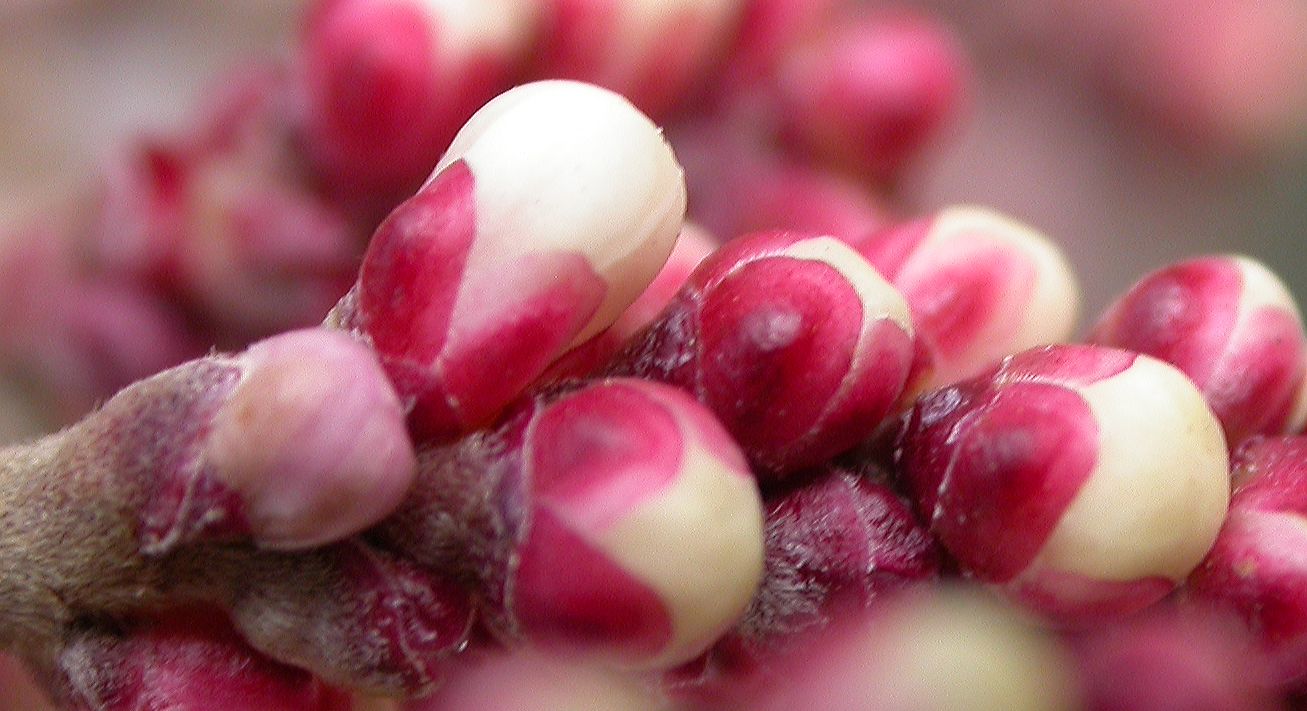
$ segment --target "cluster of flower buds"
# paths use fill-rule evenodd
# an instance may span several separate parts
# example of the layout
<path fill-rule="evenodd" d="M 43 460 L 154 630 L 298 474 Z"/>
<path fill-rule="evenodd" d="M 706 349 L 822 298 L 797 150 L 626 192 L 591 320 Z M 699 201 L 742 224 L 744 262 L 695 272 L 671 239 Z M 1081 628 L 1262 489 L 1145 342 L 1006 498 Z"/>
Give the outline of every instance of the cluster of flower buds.
<path fill-rule="evenodd" d="M 950 39 L 921 17 L 860 11 L 837 1 L 320 0 L 312 8 L 294 70 L 238 93 L 186 146 L 156 146 L 122 170 L 77 232 L 96 278 L 69 267 L 80 258 L 49 248 L 37 274 L 104 289 L 49 306 L 12 283 L 6 308 L 23 326 L 49 307 L 85 349 L 36 351 L 72 363 L 89 352 L 121 356 L 167 324 L 137 292 L 177 299 L 183 324 L 222 324 L 233 344 L 289 326 L 314 307 L 326 323 L 189 361 L 127 387 L 73 427 L 0 452 L 0 644 L 23 655 L 64 708 L 104 710 L 231 708 L 382 709 L 749 709 L 1183 709 L 1199 695 L 1219 708 L 1274 709 L 1286 694 L 1307 691 L 1307 580 L 1295 549 L 1307 494 L 1307 445 L 1289 436 L 1302 428 L 1307 339 L 1287 288 L 1248 258 L 1201 258 L 1152 273 L 1107 310 L 1085 344 L 1069 344 L 1080 298 L 1066 257 L 1037 231 L 982 208 L 952 207 L 915 221 L 892 221 L 870 187 L 891 185 L 960 105 L 962 66 Z M 1193 682 L 1181 690 L 1121 674 L 1124 666 Z M 404 190 L 364 248 L 357 227 Z M 675 148 L 680 134 L 704 174 L 685 176 Z M 586 78 L 531 81 L 492 98 L 508 81 L 552 75 Z M 639 107 L 682 126 L 666 134 Z M 725 241 L 716 250 L 687 212 Z"/>

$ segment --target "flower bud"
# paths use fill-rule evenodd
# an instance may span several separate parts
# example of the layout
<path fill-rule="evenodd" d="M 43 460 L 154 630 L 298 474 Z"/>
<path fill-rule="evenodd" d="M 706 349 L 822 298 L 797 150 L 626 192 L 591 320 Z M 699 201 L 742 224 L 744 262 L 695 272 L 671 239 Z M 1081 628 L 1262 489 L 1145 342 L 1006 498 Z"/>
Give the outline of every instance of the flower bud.
<path fill-rule="evenodd" d="M 1243 256 L 1214 256 L 1180 262 L 1145 276 L 1105 311 L 1090 335 L 1090 342 L 1141 352 L 1171 363 L 1194 380 L 1221 422 L 1230 443 L 1235 445 L 1253 434 L 1282 434 L 1300 431 L 1307 420 L 1307 343 L 1299 311 L 1285 285 L 1264 265 Z"/>
<path fill-rule="evenodd" d="M 1035 346 L 1060 342 L 1068 338 L 1076 321 L 1079 294 L 1074 275 L 1063 254 L 1046 237 L 999 214 L 978 208 L 954 207 L 929 218 L 886 230 L 856 243 L 859 251 L 903 294 L 909 305 L 925 361 L 918 364 L 924 380 L 917 385 L 924 390 L 970 377 L 1002 357 Z"/>
<path fill-rule="evenodd" d="M 685 188 L 679 165 L 656 126 L 615 93 L 577 82 L 551 81 L 524 85 L 502 95 L 478 112 L 457 136 L 425 187 L 394 211 L 378 229 L 364 259 L 356 292 L 340 305 L 334 321 L 359 333 L 376 348 L 403 395 L 414 400 L 413 421 L 422 434 L 443 438 L 483 426 L 563 353 L 608 328 L 651 282 L 671 252 L 685 212 Z"/>
<path fill-rule="evenodd" d="M 1055 620 L 1071 623 L 1129 613 L 1161 599 L 1189 574 L 1211 547 L 1225 515 L 1229 492 L 1228 455 L 1219 424 L 1190 380 L 1173 367 L 1149 357 L 1097 346 L 1050 346 L 1011 356 L 983 375 L 921 396 L 912 410 L 900 438 L 897 462 L 933 532 L 967 574 Z"/>
<path fill-rule="evenodd" d="M 1244 622 L 1271 666 L 1274 681 L 1299 688 L 1307 678 L 1307 563 L 1299 553 L 1307 542 L 1307 437 L 1255 437 L 1246 441 L 1233 456 L 1234 485 L 1229 514 L 1211 551 L 1189 579 L 1189 599 L 1235 613 Z"/>
<path fill-rule="evenodd" d="M 915 517 L 908 503 L 882 482 L 867 474 L 829 466 L 798 486 L 774 495 L 766 504 L 766 571 L 760 588 L 743 619 L 702 656 L 664 675 L 663 686 L 677 699 L 712 702 L 714 707 L 737 705 L 760 687 L 781 683 L 777 674 L 810 651 L 812 639 L 860 616 L 903 588 L 936 581 L 941 568 L 938 546 Z"/>
<path fill-rule="evenodd" d="M 716 413 L 764 478 L 821 463 L 868 437 L 901 395 L 913 358 L 913 332 L 902 297 L 848 246 L 836 238 L 788 232 L 758 233 L 728 243 L 699 266 L 673 303 L 615 359 L 608 372 L 668 382 L 687 389 Z"/>
<path fill-rule="evenodd" d="M 779 711 L 797 708 L 818 708 L 828 711 L 948 711 L 959 709 L 994 711 L 1070 711 L 1079 707 L 1069 656 L 1049 634 L 1009 608 L 976 591 L 963 588 L 914 591 L 873 610 L 865 619 L 848 622 L 829 636 L 811 653 L 795 659 L 777 681 L 748 708 L 757 711 Z"/>
<path fill-rule="evenodd" d="M 481 597 L 486 626 L 504 644 L 531 643 L 560 653 L 638 668 L 659 668 L 679 664 L 701 653 L 742 615 L 762 576 L 763 544 L 761 496 L 739 450 L 709 411 L 678 389 L 641 380 L 611 379 L 536 394 L 520 402 L 500 426 L 419 454 L 419 476 L 407 502 L 374 533 L 377 539 L 428 569 L 468 580 Z"/>

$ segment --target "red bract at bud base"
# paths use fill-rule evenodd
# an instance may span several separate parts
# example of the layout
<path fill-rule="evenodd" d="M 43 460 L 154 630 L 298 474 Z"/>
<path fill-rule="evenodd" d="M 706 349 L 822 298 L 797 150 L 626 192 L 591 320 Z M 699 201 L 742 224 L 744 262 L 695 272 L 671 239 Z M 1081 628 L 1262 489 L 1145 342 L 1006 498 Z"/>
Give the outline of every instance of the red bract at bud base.
<path fill-rule="evenodd" d="M 777 231 L 752 235 L 728 243 L 702 263 L 667 309 L 615 359 L 608 372 L 654 379 L 686 388 L 717 414 L 763 477 L 775 477 L 802 467 L 815 466 L 868 437 L 901 395 L 912 361 L 912 330 L 903 298 L 849 247 L 835 238 Z"/>
<path fill-rule="evenodd" d="M 414 401 L 413 421 L 420 432 L 434 437 L 451 436 L 486 424 L 559 356 L 607 328 L 651 282 L 671 252 L 685 212 L 685 188 L 679 165 L 657 128 L 623 98 L 602 88 L 573 82 L 555 81 L 523 85 L 495 99 L 467 122 L 424 189 L 397 208 L 375 232 L 355 287 L 328 321 L 355 331 L 375 347 L 401 392 Z"/>
<path fill-rule="evenodd" d="M 929 218 L 872 234 L 856 242 L 859 251 L 906 297 L 921 346 L 921 389 L 928 389 L 970 377 L 1004 356 L 1036 346 L 1060 342 L 1068 338 L 1076 320 L 1080 295 L 1070 265 L 1057 247 L 1041 234 L 1002 215 L 980 208 L 954 207 Z"/>
<path fill-rule="evenodd" d="M 129 636 L 99 631 L 78 633 L 63 652 L 55 673 L 60 677 L 55 685 L 66 708 L 76 711 L 129 711 L 165 709 L 169 711 L 249 711 L 253 709 L 294 709 L 298 711 L 348 711 L 353 707 L 348 693 L 329 688 L 304 671 L 273 662 L 248 647 L 220 618 L 207 612 L 172 613 L 166 620 L 146 623 Z"/>
<path fill-rule="evenodd" d="M 1092 342 L 1148 354 L 1173 364 L 1194 380 L 1221 422 L 1232 446 L 1254 434 L 1285 434 L 1300 431 L 1307 418 L 1307 393 L 1304 375 L 1307 370 L 1307 342 L 1298 310 L 1286 286 L 1264 266 L 1246 257 L 1216 256 L 1185 261 L 1148 274 L 1105 311 L 1089 337 Z"/>
<path fill-rule="evenodd" d="M 719 706 L 737 704 L 759 688 L 783 681 L 774 676 L 809 648 L 813 637 L 858 615 L 889 594 L 912 585 L 935 580 L 939 573 L 940 554 L 937 545 L 915 518 L 909 505 L 885 485 L 867 476 L 831 466 L 813 480 L 774 496 L 767 504 L 766 535 L 766 571 L 759 590 L 741 622 L 699 658 L 665 675 L 663 684 L 673 696 Z"/>
<path fill-rule="evenodd" d="M 623 94 L 643 111 L 659 119 L 688 98 L 689 92 L 711 73 L 711 66 L 724 52 L 730 30 L 742 0 L 534 0 L 542 7 L 542 43 L 529 74 L 536 78 L 563 78 L 590 82 Z"/>
<path fill-rule="evenodd" d="M 1248 440 L 1234 456 L 1235 485 L 1229 515 L 1211 552 L 1190 578 L 1189 598 L 1235 612 L 1245 621 L 1272 664 L 1276 681 L 1302 689 L 1307 687 L 1307 564 L 1301 552 L 1307 543 L 1307 437 L 1266 438 L 1258 437 Z"/>
<path fill-rule="evenodd" d="M 758 490 L 739 451 L 709 412 L 680 390 L 646 381 L 615 379 L 525 401 L 498 429 L 472 435 L 453 445 L 419 454 L 419 477 L 407 503 L 376 532 L 378 539 L 432 570 L 454 572 L 479 591 L 486 625 L 506 644 L 529 642 L 562 652 L 640 668 L 675 666 L 702 652 L 742 614 L 761 579 L 763 559 L 762 513 Z"/>
<path fill-rule="evenodd" d="M 1229 493 L 1228 456 L 1219 424 L 1190 380 L 1173 367 L 1146 356 L 1095 346 L 1052 346 L 1011 356 L 982 376 L 922 396 L 907 417 L 896 459 L 931 530 L 968 575 L 1061 622 L 1074 623 L 1132 612 L 1162 598 L 1190 573 L 1211 547 L 1225 514 Z"/>
<path fill-rule="evenodd" d="M 966 64 L 958 44 L 935 19 L 902 11 L 868 15 L 840 23 L 806 47 L 794 52 L 780 68 L 776 79 L 781 113 L 787 120 L 784 131 L 791 144 L 880 184 L 892 184 L 962 109 Z"/>
<path fill-rule="evenodd" d="M 309 15 L 299 66 L 302 98 L 302 137 L 307 151 L 328 184 L 343 194 L 384 199 L 416 188 L 461 126 L 481 105 L 511 85 L 515 67 L 533 41 L 535 0 L 320 0 Z"/>

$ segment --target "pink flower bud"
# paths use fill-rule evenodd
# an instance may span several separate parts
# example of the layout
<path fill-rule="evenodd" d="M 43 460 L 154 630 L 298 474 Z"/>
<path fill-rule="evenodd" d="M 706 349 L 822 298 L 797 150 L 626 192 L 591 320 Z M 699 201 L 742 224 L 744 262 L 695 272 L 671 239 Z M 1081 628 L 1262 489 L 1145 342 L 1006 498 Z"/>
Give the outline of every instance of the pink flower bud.
<path fill-rule="evenodd" d="M 810 480 L 767 501 L 765 576 L 744 618 L 703 656 L 665 675 L 663 684 L 676 698 L 711 702 L 716 706 L 739 702 L 762 686 L 784 682 L 774 676 L 808 651 L 812 637 L 862 614 L 890 594 L 912 585 L 934 581 L 939 575 L 940 557 L 937 545 L 914 516 L 909 506 L 887 486 L 866 475 L 832 467 Z"/>
<path fill-rule="evenodd" d="M 762 512 L 757 488 L 739 451 L 709 412 L 678 389 L 643 381 L 616 379 L 525 402 L 500 428 L 424 454 L 417 484 L 407 503 L 377 532 L 388 544 L 433 570 L 452 571 L 477 581 L 489 627 L 506 643 L 529 642 L 554 650 L 642 668 L 674 666 L 701 653 L 742 615 L 761 578 L 763 559 Z"/>
<path fill-rule="evenodd" d="M 1035 346 L 1060 342 L 1068 338 L 1076 321 L 1079 295 L 1074 275 L 1063 254 L 1046 237 L 999 214 L 976 208 L 954 207 L 929 218 L 877 233 L 856 243 L 859 251 L 906 297 L 926 362 L 919 364 L 925 379 L 918 387 L 926 389 L 968 378 L 1002 357 Z"/>
<path fill-rule="evenodd" d="M 1299 431 L 1307 419 L 1307 341 L 1298 309 L 1284 284 L 1263 265 L 1245 257 L 1223 256 L 1189 260 L 1158 270 L 1144 277 L 1105 311 L 1092 331 L 1089 341 L 1144 353 L 1171 363 L 1195 381 L 1220 421 L 1232 446 L 1253 434 L 1280 434 Z"/>
<path fill-rule="evenodd" d="M 791 54 L 778 71 L 777 92 L 787 136 L 792 145 L 880 184 L 892 184 L 962 110 L 967 65 L 957 42 L 936 19 L 902 10 L 860 16 L 837 24 L 807 47 Z"/>
<path fill-rule="evenodd" d="M 1228 455 L 1218 422 L 1190 380 L 1171 366 L 1146 356 L 1095 346 L 1051 346 L 1011 356 L 983 375 L 927 394 L 917 401 L 899 438 L 898 464 L 929 527 L 968 575 L 1057 620 L 1071 623 L 1133 612 L 1163 597 L 1189 574 L 1211 547 L 1226 511 L 1229 493 Z"/>
<path fill-rule="evenodd" d="M 158 556 L 189 540 L 251 536 L 265 546 L 299 549 L 342 538 L 374 524 L 399 504 L 413 477 L 414 459 L 400 403 L 373 354 L 364 346 L 339 333 L 319 330 L 288 333 L 257 344 L 236 358 L 197 360 L 159 376 L 179 391 L 174 397 L 153 397 L 127 390 L 107 413 L 106 441 L 137 446 L 136 457 L 149 463 L 146 471 L 130 469 L 149 493 L 141 506 L 139 535 L 144 553 Z"/>
<path fill-rule="evenodd" d="M 306 672 L 274 662 L 248 647 L 214 612 L 177 612 L 158 622 L 145 623 L 124 636 L 99 631 L 81 634 L 64 649 L 57 663 L 58 693 L 66 708 L 82 711 L 136 711 L 140 709 L 167 709 L 171 711 L 248 711 L 252 709 L 294 709 L 306 711 L 349 711 L 349 694 L 329 688 Z"/>
<path fill-rule="evenodd" d="M 343 302 L 334 320 L 361 333 L 378 351 L 403 395 L 414 399 L 413 420 L 420 431 L 431 436 L 450 436 L 486 424 L 560 355 L 609 327 L 651 282 L 671 251 L 685 211 L 685 188 L 679 165 L 656 127 L 616 93 L 574 82 L 552 81 L 521 86 L 501 96 L 478 112 L 458 135 L 426 187 L 394 211 L 377 230 L 364 261 L 355 295 Z"/>
<path fill-rule="evenodd" d="M 1307 566 L 1300 552 L 1307 543 L 1303 518 L 1307 515 L 1307 437 L 1255 437 L 1246 441 L 1233 458 L 1235 488 L 1231 499 L 1229 515 L 1212 550 L 1190 578 L 1189 596 L 1198 602 L 1209 603 L 1235 613 L 1244 621 L 1271 663 L 1274 681 L 1299 687 L 1307 678 Z"/>
<path fill-rule="evenodd" d="M 378 363 L 366 347 L 340 334 L 322 330 L 292 332 L 255 344 L 241 356 L 243 376 L 217 414 L 204 451 L 215 481 L 239 494 L 244 502 L 242 513 L 258 542 L 271 547 L 309 547 L 340 539 L 373 525 L 397 506 L 408 489 L 414 472 L 414 453 L 405 431 L 402 407 Z"/>
<path fill-rule="evenodd" d="M 535 21 L 534 0 L 321 0 L 311 9 L 300 58 L 303 107 L 303 136 L 308 152 L 328 183 L 344 193 L 402 194 L 418 185 L 461 126 L 477 108 L 511 85 L 514 69 L 534 39 Z"/>
<path fill-rule="evenodd" d="M 739 453 L 710 415 L 678 391 L 658 385 L 626 382 L 593 387 L 554 403 L 536 419 L 530 442 L 535 500 L 530 531 L 523 540 L 512 582 L 516 620 L 528 639 L 610 649 L 625 663 L 648 667 L 673 665 L 701 652 L 740 615 L 756 589 L 762 568 L 762 519 L 757 491 Z"/>
<path fill-rule="evenodd" d="M 542 44 L 531 71 L 533 77 L 574 79 L 593 83 L 625 95 L 643 111 L 660 119 L 679 104 L 712 73 L 713 64 L 725 51 L 729 30 L 733 25 L 742 0 L 538 0 L 543 14 Z"/>
<path fill-rule="evenodd" d="M 902 297 L 850 248 L 837 239 L 798 233 L 759 233 L 726 244 L 700 266 L 668 309 L 616 358 L 609 371 L 668 382 L 688 389 L 718 415 L 763 476 L 776 476 L 822 462 L 868 437 L 901 395 L 911 365 L 913 332 Z"/>

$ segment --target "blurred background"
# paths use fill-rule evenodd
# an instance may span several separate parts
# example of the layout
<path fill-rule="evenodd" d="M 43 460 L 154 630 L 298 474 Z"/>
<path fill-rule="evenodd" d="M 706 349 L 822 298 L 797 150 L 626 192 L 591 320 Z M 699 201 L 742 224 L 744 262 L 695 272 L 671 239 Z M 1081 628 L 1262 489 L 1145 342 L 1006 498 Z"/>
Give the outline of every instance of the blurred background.
<path fill-rule="evenodd" d="M 915 168 L 905 192 L 907 201 L 924 209 L 961 201 L 995 206 L 1040 227 L 1066 246 L 1083 278 L 1089 314 L 1144 271 L 1182 255 L 1215 250 L 1248 252 L 1274 263 L 1299 295 L 1307 292 L 1307 264 L 1299 248 L 1307 229 L 1307 4 L 1297 0 L 1187 2 L 1171 0 L 1038 1 L 899 0 L 939 13 L 959 36 L 973 59 L 972 112 Z M 203 2 L 199 0 L 10 0 L 0 7 L 0 145 L 0 220 L 22 216 L 78 186 L 119 141 L 142 130 L 174 127 L 188 115 L 218 72 L 261 55 L 284 53 L 293 41 L 301 3 L 294 0 Z"/>

